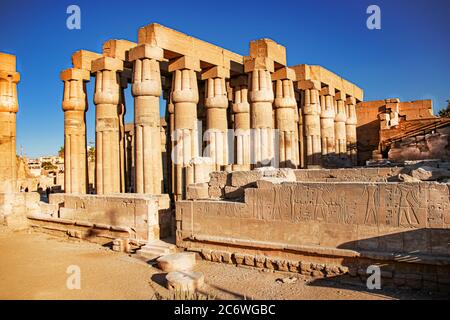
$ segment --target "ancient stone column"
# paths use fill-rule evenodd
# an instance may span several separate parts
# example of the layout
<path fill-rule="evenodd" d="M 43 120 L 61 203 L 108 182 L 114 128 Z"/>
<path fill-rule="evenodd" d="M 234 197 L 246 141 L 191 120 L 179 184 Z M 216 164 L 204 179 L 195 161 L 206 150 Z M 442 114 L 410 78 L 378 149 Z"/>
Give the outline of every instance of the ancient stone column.
<path fill-rule="evenodd" d="M 120 91 L 120 77 L 119 72 L 123 70 L 123 61 L 115 58 L 103 57 L 92 61 L 92 72 L 96 72 L 96 82 L 94 100 L 96 107 L 96 190 L 97 194 L 119 193 L 121 189 L 120 176 L 120 156 L 119 113 Z"/>
<path fill-rule="evenodd" d="M 235 164 L 233 164 L 233 170 L 238 171 L 243 171 L 250 170 L 251 166 L 250 149 L 250 105 L 248 101 L 248 94 L 247 77 L 241 76 L 231 79 L 231 85 L 233 88 L 233 103 L 232 110 L 234 114 L 234 125 L 235 147 Z"/>
<path fill-rule="evenodd" d="M 159 61 L 163 61 L 163 49 L 147 44 L 142 44 L 130 50 L 129 59 L 134 62 L 134 73 L 132 91 L 135 101 L 134 118 L 135 130 L 135 189 L 136 193 L 161 194 L 163 191 L 163 174 L 161 142 L 160 97 L 162 91 Z"/>
<path fill-rule="evenodd" d="M 244 71 L 249 74 L 250 102 L 250 117 L 252 133 L 252 143 L 251 147 L 252 163 L 254 167 L 258 167 L 270 164 L 274 157 L 274 123 L 272 106 L 274 99 L 273 87 L 271 78 L 271 74 L 274 70 L 274 66 L 273 61 L 268 58 L 258 57 L 244 62 Z"/>
<path fill-rule="evenodd" d="M 275 99 L 274 103 L 275 109 L 275 117 L 276 127 L 279 131 L 279 155 L 280 167 L 296 168 L 298 164 L 298 148 L 295 146 L 298 145 L 297 126 L 298 116 L 296 116 L 297 110 L 297 106 L 293 84 L 295 80 L 295 73 L 292 69 L 286 68 L 281 68 L 272 75 L 272 78 L 275 82 Z"/>
<path fill-rule="evenodd" d="M 347 152 L 346 133 L 346 126 L 345 124 L 347 119 L 345 107 L 345 95 L 341 92 L 337 92 L 335 96 L 335 116 L 334 120 L 335 128 L 335 149 L 336 155 L 342 157 L 346 156 Z"/>
<path fill-rule="evenodd" d="M 198 87 L 196 71 L 200 71 L 200 65 L 199 61 L 187 56 L 184 56 L 170 63 L 168 68 L 169 72 L 173 72 L 172 91 L 171 95 L 174 106 L 174 131 L 171 138 L 175 141 L 172 153 L 172 159 L 174 163 L 174 196 L 176 200 L 184 198 L 186 193 L 186 186 L 194 182 L 194 177 L 190 167 L 190 160 L 198 156 L 199 152 L 198 147 L 199 143 L 198 139 L 197 116 L 197 104 L 199 100 Z"/>
<path fill-rule="evenodd" d="M 216 171 L 219 171 L 228 164 L 228 137 L 227 114 L 228 100 L 225 82 L 225 78 L 229 78 L 230 71 L 222 67 L 215 66 L 203 72 L 201 77 L 205 82 L 205 96 L 206 118 L 206 128 L 205 137 L 208 144 L 207 144 L 205 156 L 212 159 Z"/>
<path fill-rule="evenodd" d="M 335 108 L 334 103 L 335 89 L 332 87 L 328 86 L 321 89 L 321 112 L 320 116 L 321 134 L 321 140 L 322 156 L 326 157 L 335 153 L 335 127 L 334 123 L 335 115 Z"/>
<path fill-rule="evenodd" d="M 319 166 L 321 162 L 321 132 L 320 119 L 321 109 L 319 95 L 321 88 L 321 81 L 311 80 L 298 81 L 298 88 L 302 90 L 304 96 L 303 101 L 304 105 L 302 107 L 303 116 L 302 121 L 303 119 L 304 142 L 306 150 L 305 158 L 307 166 Z"/>
<path fill-rule="evenodd" d="M 295 94 L 296 100 L 299 107 L 297 109 L 297 117 L 298 130 L 297 135 L 299 143 L 298 142 L 299 168 L 306 168 L 305 157 L 304 135 L 303 120 L 303 116 L 302 107 L 300 107 L 304 105 L 304 95 L 301 95 L 300 92 L 296 91 Z"/>
<path fill-rule="evenodd" d="M 346 101 L 346 112 L 347 118 L 345 123 L 346 129 L 346 136 L 347 152 L 348 156 L 351 161 L 352 165 L 357 165 L 357 137 L 356 128 L 357 124 L 356 107 L 356 101 L 354 97 L 348 97 Z"/>
<path fill-rule="evenodd" d="M 62 105 L 64 113 L 64 189 L 66 193 L 79 193 L 83 194 L 87 192 L 87 166 L 86 131 L 86 119 L 87 103 L 85 82 L 90 80 L 90 72 L 87 70 L 72 68 L 61 72 L 60 78 L 64 83 L 64 93 Z"/>
<path fill-rule="evenodd" d="M 120 80 L 119 103 L 118 107 L 119 117 L 119 146 L 120 180 L 120 192 L 123 193 L 127 192 L 126 187 L 129 183 L 130 177 L 126 175 L 127 170 L 125 166 L 126 164 L 126 157 L 125 124 L 126 105 L 125 92 L 126 87 L 127 89 L 129 79 L 131 79 L 131 70 L 127 68 L 124 72 L 120 73 Z"/>
<path fill-rule="evenodd" d="M 0 192 L 10 193 L 17 191 L 16 143 L 16 114 L 18 111 L 17 84 L 20 80 L 20 75 L 16 70 L 16 56 L 3 53 L 0 53 L 0 158 Z"/>

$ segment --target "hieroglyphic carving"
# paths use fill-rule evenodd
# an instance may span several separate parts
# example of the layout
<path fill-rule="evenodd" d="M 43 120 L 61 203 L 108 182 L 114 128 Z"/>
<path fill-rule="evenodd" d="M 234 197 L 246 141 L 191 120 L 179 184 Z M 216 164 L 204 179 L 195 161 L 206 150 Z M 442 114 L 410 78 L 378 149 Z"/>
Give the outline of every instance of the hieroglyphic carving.
<path fill-rule="evenodd" d="M 370 220 L 372 217 L 374 225 L 378 223 L 378 217 L 380 198 L 378 187 L 375 185 L 367 185 L 364 189 L 363 196 L 367 195 L 367 203 L 364 221 L 364 225 L 370 223 Z"/>
<path fill-rule="evenodd" d="M 432 221 L 433 225 L 442 226 L 445 212 L 449 210 L 448 199 L 448 192 L 446 188 L 437 190 L 432 184 L 425 184 L 421 185 L 388 183 L 363 184 L 339 183 L 334 184 L 314 183 L 300 183 L 293 185 L 280 185 L 265 189 L 253 189 L 252 198 L 255 204 L 249 209 L 255 219 L 271 221 L 278 220 L 296 223 L 310 221 L 344 224 L 353 224 L 374 226 L 381 225 L 404 228 L 412 228 L 425 227 Z"/>

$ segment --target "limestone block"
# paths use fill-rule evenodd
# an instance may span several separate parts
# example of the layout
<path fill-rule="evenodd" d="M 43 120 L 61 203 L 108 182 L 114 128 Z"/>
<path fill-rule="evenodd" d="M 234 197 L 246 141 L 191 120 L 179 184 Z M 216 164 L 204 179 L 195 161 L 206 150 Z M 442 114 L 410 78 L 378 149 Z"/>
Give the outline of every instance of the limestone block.
<path fill-rule="evenodd" d="M 186 271 L 182 272 L 172 272 L 168 273 L 166 277 L 167 283 L 167 288 L 172 291 L 181 292 L 194 292 L 198 289 L 202 287 L 204 283 L 204 276 L 201 272 Z"/>
<path fill-rule="evenodd" d="M 224 191 L 224 197 L 227 199 L 236 199 L 243 198 L 244 196 L 244 188 L 240 187 L 229 186 L 225 186 Z"/>
<path fill-rule="evenodd" d="M 204 80 L 212 78 L 230 78 L 230 70 L 224 67 L 220 66 L 214 66 L 202 72 L 201 76 L 201 80 Z"/>
<path fill-rule="evenodd" d="M 224 188 L 223 188 L 216 186 L 211 186 L 208 188 L 208 192 L 209 198 L 214 199 L 218 199 L 223 197 L 224 193 Z"/>
<path fill-rule="evenodd" d="M 142 44 L 137 46 L 130 49 L 128 56 L 129 61 L 132 61 L 145 58 L 152 59 L 159 61 L 164 61 L 164 54 L 163 49 L 149 44 Z"/>
<path fill-rule="evenodd" d="M 72 68 L 70 68 L 65 70 L 60 73 L 60 79 L 63 81 L 76 80 L 80 80 L 89 81 L 90 79 L 90 74 L 88 70 L 82 69 Z"/>
<path fill-rule="evenodd" d="M 231 176 L 228 172 L 222 171 L 217 171 L 215 172 L 211 172 L 210 175 L 209 186 L 212 187 L 219 187 L 223 188 L 227 183 L 229 178 L 227 177 Z"/>
<path fill-rule="evenodd" d="M 267 57 L 281 65 L 286 65 L 286 48 L 283 46 L 270 39 L 259 39 L 250 42 L 250 57 Z"/>
<path fill-rule="evenodd" d="M 423 166 L 418 168 L 411 171 L 410 175 L 414 178 L 424 181 L 438 180 L 440 179 L 449 178 L 450 176 L 450 170 L 443 169 L 432 167 L 427 166 Z"/>
<path fill-rule="evenodd" d="M 72 64 L 74 68 L 78 69 L 82 69 L 86 70 L 91 71 L 92 61 L 102 57 L 102 55 L 101 54 L 85 50 L 80 50 L 75 52 L 72 56 Z"/>
<path fill-rule="evenodd" d="M 169 72 L 173 72 L 177 70 L 187 69 L 197 71 L 201 71 L 200 65 L 200 61 L 197 59 L 193 57 L 187 56 L 183 56 L 179 58 L 178 58 L 173 61 L 169 62 L 168 69 Z"/>
<path fill-rule="evenodd" d="M 187 186 L 187 194 L 186 196 L 188 200 L 192 200 L 207 199 L 209 198 L 209 192 L 208 188 L 209 188 L 207 183 L 196 183 Z"/>
<path fill-rule="evenodd" d="M 103 45 L 103 54 L 108 57 L 115 58 L 119 59 L 123 61 L 127 61 L 128 60 L 128 56 L 129 50 L 137 45 L 136 43 L 126 40 L 121 40 L 113 39 L 106 41 Z"/>
<path fill-rule="evenodd" d="M 0 52 L 0 69 L 4 71 L 11 72 L 15 72 L 16 70 L 16 56 L 14 55 L 9 54 Z"/>
<path fill-rule="evenodd" d="M 268 58 L 262 57 L 258 57 L 254 58 L 250 57 L 246 57 L 245 59 L 244 57 L 244 72 L 247 73 L 251 72 L 255 70 L 266 70 L 270 72 L 274 72 L 274 61 Z"/>
<path fill-rule="evenodd" d="M 120 71 L 124 69 L 123 61 L 119 59 L 108 57 L 102 57 L 100 58 L 92 61 L 91 71 L 94 72 L 105 70 L 118 71 Z"/>
<path fill-rule="evenodd" d="M 286 67 L 283 67 L 272 73 L 272 81 L 281 80 L 289 80 L 296 81 L 296 75 L 294 70 L 290 68 Z"/>
<path fill-rule="evenodd" d="M 247 187 L 255 184 L 257 180 L 261 179 L 263 176 L 263 172 L 260 170 L 254 170 L 250 171 L 235 171 L 231 173 L 231 185 L 234 187 Z"/>
<path fill-rule="evenodd" d="M 410 182 L 408 183 L 415 182 L 420 182 L 421 180 L 411 176 L 407 174 L 399 174 L 398 177 L 399 181 L 406 182 Z"/>
<path fill-rule="evenodd" d="M 192 270 L 196 263 L 195 252 L 184 252 L 180 253 L 177 253 L 163 256 L 157 259 L 158 267 L 165 272 L 184 271 Z"/>

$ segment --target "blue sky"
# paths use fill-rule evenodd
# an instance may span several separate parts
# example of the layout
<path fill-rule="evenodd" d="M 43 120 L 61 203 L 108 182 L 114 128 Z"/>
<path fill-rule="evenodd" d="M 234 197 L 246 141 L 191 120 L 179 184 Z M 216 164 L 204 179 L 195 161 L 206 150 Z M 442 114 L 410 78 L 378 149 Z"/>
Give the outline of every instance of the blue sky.
<path fill-rule="evenodd" d="M 450 96 L 450 1 L 353 0 L 331 1 L 320 0 L 268 1 L 245 0 L 207 1 L 188 0 L 182 1 L 86 1 L 72 0 L 8 1 L 0 0 L 0 51 L 17 55 L 19 72 L 22 78 L 18 88 L 19 98 L 19 112 L 17 116 L 17 139 L 18 153 L 21 145 L 28 157 L 55 153 L 63 143 L 64 116 L 61 107 L 63 85 L 59 78 L 59 71 L 71 67 L 70 57 L 75 50 L 84 49 L 101 52 L 102 42 L 113 38 L 137 41 L 137 29 L 154 21 L 244 55 L 248 54 L 248 44 L 251 39 L 270 38 L 285 46 L 289 65 L 304 63 L 321 65 L 362 87 L 365 91 L 365 100 L 383 99 L 389 97 L 399 97 L 402 101 L 432 98 L 435 112 L 446 106 L 446 101 Z M 366 9 L 371 3 L 381 7 L 381 30 L 369 30 L 366 26 Z M 67 6 L 75 4 L 81 7 L 81 30 L 70 30 L 66 28 Z M 94 141 L 94 127 L 95 109 L 92 96 L 93 82 L 89 86 L 89 110 L 87 114 L 88 142 Z M 128 112 L 125 120 L 132 121 L 133 102 L 128 94 Z"/>

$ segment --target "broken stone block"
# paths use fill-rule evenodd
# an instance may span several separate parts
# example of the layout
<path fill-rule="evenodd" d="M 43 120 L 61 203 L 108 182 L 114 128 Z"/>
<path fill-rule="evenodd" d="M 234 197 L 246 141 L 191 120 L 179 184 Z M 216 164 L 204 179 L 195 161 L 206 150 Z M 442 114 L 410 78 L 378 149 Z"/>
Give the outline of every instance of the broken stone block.
<path fill-rule="evenodd" d="M 223 197 L 223 189 L 221 187 L 215 186 L 210 186 L 208 189 L 208 194 L 211 199 L 219 199 Z"/>
<path fill-rule="evenodd" d="M 410 183 L 415 182 L 421 182 L 421 180 L 413 177 L 407 174 L 399 174 L 398 177 L 399 181 L 404 182 Z"/>
<path fill-rule="evenodd" d="M 222 256 L 220 252 L 214 251 L 211 254 L 211 261 L 216 262 L 221 262 L 222 260 Z"/>
<path fill-rule="evenodd" d="M 187 192 L 186 196 L 188 200 L 195 200 L 208 199 L 209 197 L 209 188 L 207 183 L 194 183 L 196 184 L 191 184 L 187 186 Z"/>
<path fill-rule="evenodd" d="M 243 254 L 235 253 L 234 252 L 233 256 L 237 264 L 243 264 L 245 257 Z"/>
<path fill-rule="evenodd" d="M 245 255 L 244 260 L 244 264 L 248 266 L 253 266 L 255 265 L 254 261 L 255 261 L 254 257 L 250 255 Z"/>
<path fill-rule="evenodd" d="M 210 176 L 209 185 L 211 187 L 217 187 L 221 188 L 225 187 L 226 184 L 227 186 L 228 174 L 228 173 L 224 171 L 219 171 L 221 172 L 211 172 L 209 176 Z"/>
<path fill-rule="evenodd" d="M 226 263 L 230 263 L 232 262 L 231 257 L 231 253 L 227 252 L 221 252 L 222 261 Z"/>
<path fill-rule="evenodd" d="M 201 255 L 205 261 L 206 260 L 211 261 L 212 259 L 212 250 L 204 249 L 201 251 Z"/>
<path fill-rule="evenodd" d="M 250 171 L 236 171 L 231 173 L 231 185 L 234 187 L 249 187 L 255 184 L 257 180 L 261 179 L 263 176 L 262 172 L 257 170 L 254 170 Z"/>
<path fill-rule="evenodd" d="M 227 199 L 234 199 L 243 198 L 244 196 L 244 188 L 238 187 L 229 186 L 225 186 L 224 191 L 224 197 Z"/>
<path fill-rule="evenodd" d="M 442 179 L 450 177 L 450 170 L 442 169 L 429 166 L 422 166 L 418 168 L 411 171 L 410 175 L 415 178 L 424 181 L 429 181 Z"/>
<path fill-rule="evenodd" d="M 259 268 L 263 268 L 265 267 L 265 263 L 266 259 L 264 256 L 256 256 L 255 259 L 255 266 Z"/>
<path fill-rule="evenodd" d="M 185 271 L 174 271 L 176 272 L 171 272 L 166 275 L 167 284 L 167 288 L 172 291 L 182 292 L 194 292 L 198 289 L 202 287 L 204 283 L 204 276 L 201 272 Z"/>
<path fill-rule="evenodd" d="M 181 271 L 185 271 L 192 270 L 196 263 L 195 254 L 194 252 L 181 252 L 183 253 L 178 253 L 166 255 L 161 257 L 157 259 L 158 267 L 163 271 L 168 272 Z"/>

